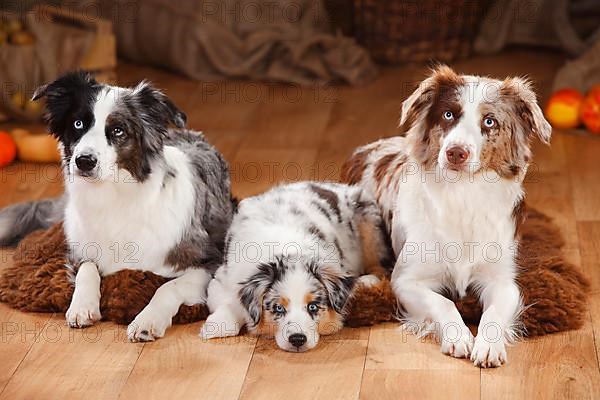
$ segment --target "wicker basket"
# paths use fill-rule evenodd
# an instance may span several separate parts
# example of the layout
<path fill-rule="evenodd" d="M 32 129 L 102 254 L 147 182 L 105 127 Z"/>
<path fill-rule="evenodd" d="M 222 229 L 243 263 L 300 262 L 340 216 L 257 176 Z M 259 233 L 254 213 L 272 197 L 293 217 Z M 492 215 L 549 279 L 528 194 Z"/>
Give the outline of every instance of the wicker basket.
<path fill-rule="evenodd" d="M 446 62 L 465 57 L 469 55 L 481 20 L 489 0 L 354 0 L 355 34 L 358 41 L 370 50 L 372 56 L 376 61 L 384 63 L 394 63 L 421 62 L 433 60 Z"/>

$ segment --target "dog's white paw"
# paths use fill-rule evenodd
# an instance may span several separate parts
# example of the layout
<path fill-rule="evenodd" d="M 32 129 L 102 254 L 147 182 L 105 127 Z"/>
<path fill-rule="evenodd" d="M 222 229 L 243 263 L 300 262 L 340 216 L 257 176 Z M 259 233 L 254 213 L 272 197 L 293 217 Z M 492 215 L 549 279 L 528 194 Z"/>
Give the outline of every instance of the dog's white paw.
<path fill-rule="evenodd" d="M 219 309 L 211 315 L 209 315 L 201 329 L 199 335 L 202 339 L 206 340 L 226 337 L 237 336 L 241 328 L 241 324 L 236 319 L 234 315 L 227 310 Z"/>
<path fill-rule="evenodd" d="M 447 332 L 441 343 L 441 352 L 456 358 L 468 358 L 472 351 L 474 343 L 474 337 L 466 326 L 463 326 L 460 330 L 460 332 L 456 331 L 452 333 Z"/>
<path fill-rule="evenodd" d="M 153 341 L 164 336 L 166 329 L 170 327 L 172 322 L 171 316 L 147 306 L 147 307 L 143 309 L 129 325 L 127 329 L 127 333 L 128 339 L 132 342 L 142 342 Z"/>
<path fill-rule="evenodd" d="M 489 343 L 482 335 L 478 335 L 475 340 L 473 350 L 471 354 L 471 361 L 473 361 L 474 365 L 482 368 L 495 367 L 499 367 L 506 362 L 507 358 L 504 340 L 500 339 Z"/>
<path fill-rule="evenodd" d="M 380 281 L 380 280 L 377 276 L 370 274 L 368 275 L 363 275 L 358 278 L 357 283 L 360 285 L 368 288 L 377 285 Z"/>
<path fill-rule="evenodd" d="M 66 323 L 72 328 L 82 328 L 93 325 L 93 324 L 101 319 L 101 315 L 99 307 L 99 301 L 91 300 L 81 300 L 74 297 L 65 315 Z"/>

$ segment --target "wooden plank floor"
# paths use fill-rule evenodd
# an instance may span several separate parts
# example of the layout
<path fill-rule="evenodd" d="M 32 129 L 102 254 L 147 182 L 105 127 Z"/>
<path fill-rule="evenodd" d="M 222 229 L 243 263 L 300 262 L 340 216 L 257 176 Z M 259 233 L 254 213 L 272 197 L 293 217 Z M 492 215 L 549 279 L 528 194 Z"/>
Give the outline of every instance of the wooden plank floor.
<path fill-rule="evenodd" d="M 572 132 L 554 132 L 551 148 L 535 145 L 535 162 L 527 180 L 528 202 L 554 217 L 565 235 L 567 256 L 593 281 L 593 291 L 588 319 L 582 330 L 527 340 L 508 349 L 509 364 L 494 370 L 478 370 L 467 361 L 445 357 L 431 340 L 420 340 L 399 330 L 396 323 L 361 329 L 347 329 L 332 337 L 324 338 L 316 350 L 301 354 L 280 352 L 272 341 L 246 336 L 202 343 L 197 335 L 202 323 L 173 327 L 166 337 L 154 343 L 127 344 L 124 328 L 107 322 L 81 332 L 67 329 L 62 315 L 22 314 L 0 304 L 0 399 L 69 398 L 134 398 L 273 399 L 345 399 L 452 398 L 471 399 L 568 398 L 579 399 L 600 397 L 600 365 L 598 360 L 600 325 L 600 137 L 583 136 Z M 310 88 L 243 82 L 196 83 L 162 71 L 125 64 L 119 67 L 119 81 L 128 85 L 146 77 L 161 87 L 188 113 L 190 127 L 204 131 L 230 162 L 234 192 L 239 198 L 259 193 L 278 182 L 305 179 L 337 179 L 343 159 L 358 145 L 395 133 L 401 102 L 427 71 L 421 66 L 383 69 L 377 82 L 358 88 L 338 87 Z M 555 70 L 564 62 L 562 56 L 550 53 L 515 50 L 494 57 L 475 58 L 453 65 L 461 71 L 503 77 L 517 74 L 532 77 L 543 102 L 549 94 Z M 17 164 L 0 170 L 0 207 L 19 201 L 55 195 L 63 191 L 58 166 Z M 11 263 L 11 251 L 0 249 L 0 269 Z"/>

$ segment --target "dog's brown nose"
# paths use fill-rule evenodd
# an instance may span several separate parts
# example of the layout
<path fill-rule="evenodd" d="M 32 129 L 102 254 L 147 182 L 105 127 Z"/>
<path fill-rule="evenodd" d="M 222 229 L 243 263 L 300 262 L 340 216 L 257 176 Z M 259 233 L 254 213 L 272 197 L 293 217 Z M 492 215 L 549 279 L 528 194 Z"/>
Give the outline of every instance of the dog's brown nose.
<path fill-rule="evenodd" d="M 451 164 L 456 165 L 460 165 L 466 162 L 469 156 L 469 151 L 463 147 L 459 146 L 454 146 L 447 150 L 446 153 L 447 159 Z"/>

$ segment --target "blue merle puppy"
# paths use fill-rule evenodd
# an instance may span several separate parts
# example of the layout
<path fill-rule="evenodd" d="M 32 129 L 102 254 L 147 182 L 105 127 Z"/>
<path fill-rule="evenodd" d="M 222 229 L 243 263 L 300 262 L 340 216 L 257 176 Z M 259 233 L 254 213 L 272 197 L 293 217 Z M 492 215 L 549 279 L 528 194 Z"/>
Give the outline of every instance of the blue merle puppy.
<path fill-rule="evenodd" d="M 321 334 L 332 334 L 343 326 L 345 306 L 356 284 L 373 285 L 394 266 L 380 211 L 374 200 L 362 188 L 332 183 L 301 182 L 277 187 L 261 195 L 243 200 L 234 218 L 226 240 L 225 262 L 218 270 L 208 289 L 208 303 L 211 313 L 201 331 L 201 336 L 206 339 L 238 335 L 243 326 L 254 332 L 274 336 L 279 347 L 287 351 L 300 352 L 315 348 Z"/>

